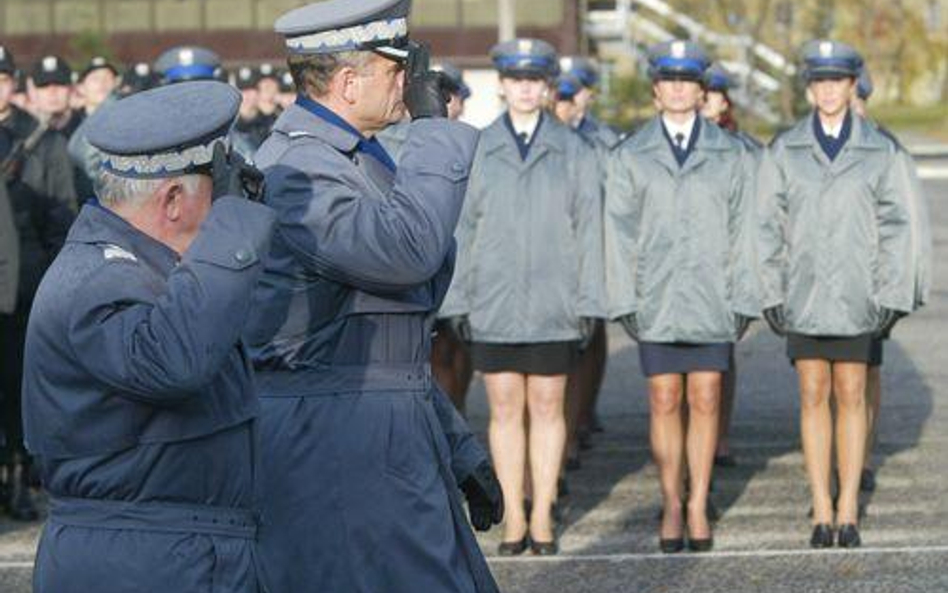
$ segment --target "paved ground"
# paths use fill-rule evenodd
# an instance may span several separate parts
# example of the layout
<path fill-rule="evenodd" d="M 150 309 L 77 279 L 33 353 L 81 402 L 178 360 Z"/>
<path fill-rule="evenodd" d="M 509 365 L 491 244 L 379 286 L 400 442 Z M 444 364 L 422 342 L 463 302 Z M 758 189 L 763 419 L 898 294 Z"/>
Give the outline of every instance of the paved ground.
<path fill-rule="evenodd" d="M 768 332 L 757 327 L 738 349 L 740 381 L 733 440 L 740 466 L 716 473 L 713 501 L 724 514 L 715 531 L 715 552 L 699 557 L 686 554 L 670 557 L 656 554 L 656 517 L 661 502 L 647 446 L 647 409 L 634 346 L 618 332 L 612 331 L 611 355 L 601 409 L 607 432 L 598 435 L 580 470 L 569 474 L 571 490 L 561 535 L 562 554 L 554 558 L 491 558 L 491 564 L 505 593 L 724 592 L 806 593 L 810 592 L 895 593 L 948 591 L 948 339 L 948 245 L 948 182 L 929 180 L 936 242 L 936 288 L 931 306 L 900 324 L 886 352 L 884 404 L 878 453 L 878 492 L 865 500 L 868 515 L 863 523 L 864 548 L 856 552 L 813 552 L 808 549 L 809 524 L 805 515 L 809 502 L 799 449 L 795 378 L 783 354 L 783 345 Z M 0 593 L 28 592 L 32 558 L 38 527 L 0 521 Z M 483 388 L 477 383 L 471 394 L 471 422 L 482 432 L 486 422 Z M 485 551 L 494 554 L 499 529 L 482 538 Z"/>

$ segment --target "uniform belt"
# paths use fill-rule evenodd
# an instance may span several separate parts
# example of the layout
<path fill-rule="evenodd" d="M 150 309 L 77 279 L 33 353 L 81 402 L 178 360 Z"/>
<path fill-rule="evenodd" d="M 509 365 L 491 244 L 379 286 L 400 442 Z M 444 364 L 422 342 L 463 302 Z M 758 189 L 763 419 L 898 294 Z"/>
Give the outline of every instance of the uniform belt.
<path fill-rule="evenodd" d="M 256 539 L 257 523 L 256 515 L 250 510 L 202 505 L 159 503 L 145 503 L 64 497 L 50 497 L 49 521 L 63 525 L 92 528 L 137 530 L 174 533 L 196 533 L 248 539 Z"/>
<path fill-rule="evenodd" d="M 315 369 L 305 369 L 290 371 L 257 371 L 255 379 L 257 390 L 261 397 L 292 397 L 325 396 L 350 392 L 393 391 L 427 392 L 432 384 L 430 366 L 426 363 L 410 363 L 398 364 L 386 363 L 361 366 L 331 366 Z"/>

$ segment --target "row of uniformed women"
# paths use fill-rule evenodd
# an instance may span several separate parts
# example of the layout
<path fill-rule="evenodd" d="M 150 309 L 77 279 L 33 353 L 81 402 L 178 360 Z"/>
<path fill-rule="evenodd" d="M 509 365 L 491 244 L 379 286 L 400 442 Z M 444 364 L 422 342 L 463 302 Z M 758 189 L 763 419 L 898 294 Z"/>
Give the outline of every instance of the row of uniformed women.
<path fill-rule="evenodd" d="M 667 553 L 689 548 L 699 552 L 713 547 L 707 497 L 718 438 L 723 375 L 733 363 L 733 345 L 762 313 L 776 332 L 788 335 L 788 352 L 800 375 L 803 444 L 814 509 L 813 546 L 837 543 L 842 546 L 859 546 L 857 497 L 866 441 L 865 377 L 878 337 L 922 303 L 928 276 L 923 270 L 925 236 L 918 231 L 918 187 L 908 156 L 889 138 L 848 107 L 862 62 L 853 48 L 826 40 L 805 47 L 806 76 L 815 111 L 764 149 L 700 116 L 709 61 L 699 46 L 676 40 L 652 48 L 649 68 L 659 114 L 610 151 L 542 111 L 556 63 L 555 50 L 543 41 L 521 39 L 497 46 L 492 53 L 508 110 L 482 133 L 458 230 L 459 254 L 454 281 L 441 311 L 458 334 L 470 338 L 474 367 L 484 374 L 491 414 L 488 439 L 508 508 L 500 553 L 557 553 L 552 515 L 566 439 L 563 393 L 582 350 L 595 340 L 602 318 L 616 319 L 639 344 L 641 368 L 647 376 L 651 411 L 650 438 L 664 496 L 659 546 Z M 835 515 L 829 491 L 833 432 L 828 399 L 836 396 L 840 495 Z M 687 467 L 689 487 L 684 505 L 682 475 Z M 690 407 L 687 424 L 682 421 L 682 401 Z M 532 489 L 532 505 L 523 502 Z"/>

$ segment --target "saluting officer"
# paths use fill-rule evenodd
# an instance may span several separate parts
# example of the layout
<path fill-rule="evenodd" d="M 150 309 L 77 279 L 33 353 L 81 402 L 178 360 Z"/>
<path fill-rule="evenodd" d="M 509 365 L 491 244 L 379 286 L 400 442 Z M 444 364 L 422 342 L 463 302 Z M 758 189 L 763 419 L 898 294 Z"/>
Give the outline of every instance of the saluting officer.
<path fill-rule="evenodd" d="M 601 187 L 596 178 L 595 155 L 580 137 L 541 109 L 558 70 L 556 51 L 543 40 L 519 39 L 494 46 L 491 53 L 508 109 L 484 131 L 477 152 L 462 216 L 458 227 L 459 255 L 457 272 L 441 314 L 452 318 L 458 334 L 470 340 L 474 367 L 483 372 L 492 416 L 489 433 L 492 455 L 504 493 L 507 511 L 501 554 L 520 554 L 531 544 L 534 554 L 554 554 L 558 551 L 552 514 L 566 438 L 564 407 L 566 382 L 583 346 L 591 338 L 596 318 L 602 317 L 601 216 Z M 533 502 L 529 519 L 524 514 L 525 468 L 532 482 Z M 529 432 L 525 431 L 525 416 L 529 416 Z"/>
<path fill-rule="evenodd" d="M 610 312 L 639 343 L 640 365 L 649 382 L 651 447 L 658 467 L 663 499 L 659 549 L 669 554 L 683 549 L 686 523 L 690 550 L 707 551 L 714 545 L 708 514 L 708 494 L 718 430 L 722 375 L 728 369 L 734 342 L 739 340 L 751 318 L 759 314 L 753 242 L 753 163 L 740 143 L 727 132 L 699 116 L 703 77 L 709 62 L 705 52 L 695 43 L 675 40 L 650 48 L 649 70 L 659 114 L 617 148 L 613 155 L 607 187 L 605 225 L 607 276 Z M 686 521 L 682 506 L 682 460 L 687 460 L 689 484 Z M 689 409 L 687 432 L 683 431 L 682 402 L 686 397 Z"/>
<path fill-rule="evenodd" d="M 270 210 L 243 198 L 243 185 L 254 178 L 225 148 L 227 134 L 237 115 L 240 94 L 219 82 L 194 82 L 141 93 L 101 108 L 90 123 L 89 141 L 105 155 L 97 178 L 98 202 L 86 204 L 40 286 L 29 323 L 24 378 L 24 418 L 28 450 L 36 457 L 51 505 L 36 559 L 33 590 L 40 593 L 199 591 L 212 583 L 215 591 L 256 593 L 254 491 L 258 400 L 252 385 L 250 360 L 239 340 L 276 218 Z"/>
<path fill-rule="evenodd" d="M 286 37 L 290 67 L 300 95 L 280 117 L 256 158 L 266 174 L 266 202 L 278 211 L 280 223 L 255 300 L 255 312 L 247 334 L 253 350 L 262 405 L 261 550 L 270 592 L 295 593 L 303 591 L 390 592 L 445 591 L 489 593 L 498 590 L 462 510 L 458 487 L 466 493 L 474 526 L 484 530 L 500 520 L 502 500 L 487 457 L 447 397 L 433 383 L 429 366 L 431 319 L 450 283 L 454 248 L 453 231 L 460 212 L 478 134 L 472 127 L 448 120 L 441 75 L 423 71 L 421 50 L 407 39 L 409 0 L 329 0 L 293 10 L 277 20 L 276 31 Z M 373 136 L 402 117 L 406 105 L 414 120 L 398 167 Z"/>
<path fill-rule="evenodd" d="M 787 351 L 799 374 L 803 452 L 813 501 L 813 530 L 810 543 L 813 547 L 859 547 L 858 492 L 868 433 L 865 395 L 867 364 L 871 359 L 874 340 L 890 331 L 899 318 L 912 311 L 916 303 L 916 271 L 910 210 L 912 190 L 903 173 L 897 147 L 874 126 L 849 108 L 863 59 L 848 45 L 828 40 L 814 40 L 803 47 L 804 75 L 816 109 L 776 139 L 764 153 L 759 174 L 759 251 L 763 280 L 764 316 L 777 333 L 787 335 Z M 835 511 L 830 488 L 831 456 L 835 440 L 840 491 Z M 836 400 L 835 428 L 829 404 L 831 396 Z"/>

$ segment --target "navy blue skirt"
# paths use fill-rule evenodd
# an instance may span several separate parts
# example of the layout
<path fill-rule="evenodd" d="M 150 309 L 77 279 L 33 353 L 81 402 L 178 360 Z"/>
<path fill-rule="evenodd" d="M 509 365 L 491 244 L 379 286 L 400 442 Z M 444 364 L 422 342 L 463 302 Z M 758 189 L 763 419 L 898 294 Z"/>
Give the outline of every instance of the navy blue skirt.
<path fill-rule="evenodd" d="M 652 376 L 664 374 L 681 374 L 699 371 L 715 371 L 724 372 L 728 370 L 733 351 L 733 343 L 690 344 L 686 343 L 667 343 L 643 342 L 639 345 L 640 364 L 643 374 L 647 376 Z"/>

